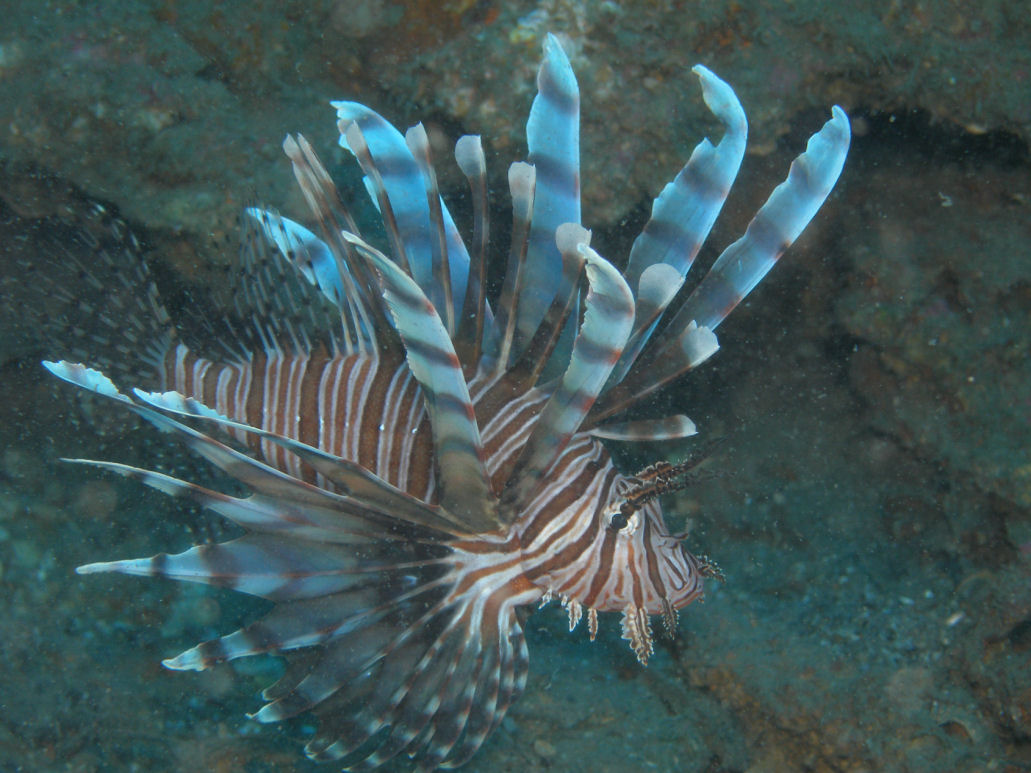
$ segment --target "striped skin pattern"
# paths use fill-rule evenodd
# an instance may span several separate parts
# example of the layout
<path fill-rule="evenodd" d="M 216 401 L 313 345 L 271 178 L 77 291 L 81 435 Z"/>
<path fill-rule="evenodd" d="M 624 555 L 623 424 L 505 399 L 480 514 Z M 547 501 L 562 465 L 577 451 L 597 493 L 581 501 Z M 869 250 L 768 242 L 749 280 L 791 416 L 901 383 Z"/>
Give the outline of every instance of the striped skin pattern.
<path fill-rule="evenodd" d="M 87 564 L 77 570 L 161 577 L 228 587 L 276 602 L 263 619 L 163 661 L 169 669 L 199 669 L 253 654 L 281 654 L 288 664 L 282 678 L 264 691 L 259 723 L 310 714 L 319 728 L 305 751 L 351 770 L 371 770 L 404 753 L 423 770 L 462 765 L 498 725 L 526 682 L 528 655 L 518 609 L 558 599 L 573 630 L 584 617 L 593 640 L 601 612 L 619 612 L 623 636 L 643 664 L 654 650 L 650 617 L 660 615 L 673 636 L 679 610 L 703 594 L 703 578 L 719 575 L 714 565 L 691 554 L 665 524 L 658 497 L 683 486 L 690 464 L 657 463 L 630 477 L 615 469 L 604 442 L 692 436 L 696 427 L 685 415 L 621 421 L 624 409 L 707 359 L 719 348 L 713 330 L 766 273 L 821 206 L 839 176 L 849 144 L 849 121 L 837 106 L 740 240 L 729 247 L 681 308 L 666 313 L 726 199 L 744 152 L 747 122 L 733 90 L 704 67 L 695 67 L 706 103 L 726 129 L 717 146 L 704 139 L 660 197 L 622 272 L 597 252 L 579 220 L 579 92 L 571 67 L 556 38 L 548 36 L 528 126 L 529 161 L 512 164 L 513 236 L 500 297 L 489 303 L 485 287 L 489 235 L 484 154 L 478 137 L 459 139 L 455 156 L 470 185 L 475 224 L 468 248 L 439 193 L 423 127 L 402 134 L 369 108 L 350 102 L 334 103 L 342 146 L 354 155 L 385 225 L 386 245 L 364 239 L 311 146 L 298 135 L 283 145 L 311 214 L 306 226 L 257 207 L 245 211 L 239 287 L 214 352 L 193 351 L 170 328 L 147 273 L 132 266 L 138 309 L 126 315 L 132 330 L 108 320 L 112 353 L 105 369 L 120 373 L 118 340 L 156 340 L 140 353 L 158 388 L 125 390 L 99 370 L 68 360 L 45 363 L 55 375 L 134 412 L 240 483 L 248 493 L 237 497 L 167 475 L 113 462 L 85 462 L 203 506 L 243 528 L 242 537 L 169 555 Z"/>

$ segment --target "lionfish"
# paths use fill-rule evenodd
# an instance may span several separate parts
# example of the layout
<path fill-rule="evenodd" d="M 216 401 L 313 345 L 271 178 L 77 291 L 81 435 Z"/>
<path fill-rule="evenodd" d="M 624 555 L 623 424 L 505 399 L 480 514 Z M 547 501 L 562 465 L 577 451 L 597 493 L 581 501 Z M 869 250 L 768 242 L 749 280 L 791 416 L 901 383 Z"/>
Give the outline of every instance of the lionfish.
<path fill-rule="evenodd" d="M 689 552 L 665 524 L 658 497 L 681 486 L 691 463 L 655 463 L 634 476 L 619 472 L 603 442 L 669 440 L 696 433 L 686 416 L 627 420 L 625 410 L 704 361 L 719 348 L 713 330 L 764 276 L 819 209 L 840 175 L 850 140 L 849 120 L 838 106 L 737 241 L 726 248 L 687 299 L 669 308 L 722 207 L 745 152 L 747 122 L 734 90 L 703 66 L 695 66 L 705 102 L 725 129 L 718 145 L 702 139 L 679 174 L 660 193 L 622 271 L 596 252 L 580 222 L 579 91 L 570 63 L 556 38 L 548 35 L 527 125 L 528 161 L 511 164 L 512 236 L 499 298 L 487 300 L 490 243 L 485 157 L 479 136 L 459 138 L 454 155 L 472 191 L 473 235 L 466 245 L 439 192 L 425 128 L 419 123 L 402 134 L 376 112 L 355 102 L 335 102 L 341 144 L 357 161 L 386 233 L 380 248 L 363 237 L 325 168 L 303 136 L 287 136 L 283 147 L 311 212 L 309 227 L 255 206 L 243 215 L 241 286 L 234 301 L 237 321 L 220 357 L 204 357 L 181 341 L 137 252 L 102 312 L 115 352 L 142 357 L 160 387 L 123 392 L 101 371 L 68 361 L 44 363 L 59 378 L 114 400 L 179 441 L 250 492 L 241 497 L 126 464 L 80 460 L 205 507 L 244 529 L 237 539 L 198 545 L 176 555 L 86 564 L 76 570 L 162 577 L 226 587 L 275 602 L 264 618 L 163 661 L 170 670 L 200 670 L 245 656 L 276 653 L 287 660 L 283 677 L 266 689 L 254 719 L 265 724 L 308 713 L 318 721 L 307 755 L 365 771 L 405 753 L 424 771 L 466 763 L 501 721 L 527 681 L 528 655 L 522 627 L 526 607 L 558 598 L 573 630 L 584 615 L 593 641 L 600 612 L 619 612 L 623 635 L 642 664 L 654 650 L 650 617 L 660 615 L 672 636 L 679 610 L 702 595 L 704 578 L 719 575 L 714 564 Z M 111 282 L 97 265 L 85 269 L 92 282 Z"/>

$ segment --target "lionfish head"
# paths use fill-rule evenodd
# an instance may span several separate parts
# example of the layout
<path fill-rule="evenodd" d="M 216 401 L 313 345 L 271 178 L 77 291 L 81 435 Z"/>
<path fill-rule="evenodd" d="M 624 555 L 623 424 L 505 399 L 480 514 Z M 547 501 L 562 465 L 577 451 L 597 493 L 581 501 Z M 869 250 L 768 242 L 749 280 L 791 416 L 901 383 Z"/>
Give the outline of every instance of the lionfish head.
<path fill-rule="evenodd" d="M 601 550 L 606 552 L 605 540 L 615 541 L 611 548 L 612 576 L 608 592 L 597 601 L 598 611 L 624 611 L 629 607 L 645 610 L 650 615 L 661 615 L 666 619 L 668 632 L 672 635 L 675 629 L 675 612 L 701 596 L 703 591 L 703 577 L 721 577 L 709 559 L 695 557 L 684 544 L 686 534 L 671 534 L 666 524 L 660 503 L 652 498 L 639 502 L 651 489 L 637 478 L 628 478 L 620 476 L 617 480 L 607 507 L 602 508 L 599 526 L 603 528 Z"/>
<path fill-rule="evenodd" d="M 707 558 L 693 555 L 684 545 L 685 535 L 669 532 L 658 497 L 686 487 L 688 474 L 697 462 L 693 459 L 677 464 L 659 462 L 630 477 L 614 471 L 603 456 L 604 471 L 589 462 L 574 470 L 569 458 L 576 453 L 561 455 L 555 478 L 544 483 L 555 491 L 580 490 L 557 519 L 547 518 L 570 526 L 567 538 L 559 542 L 547 527 L 540 528 L 536 512 L 526 513 L 519 522 L 525 574 L 542 590 L 544 601 L 557 597 L 568 612 L 571 632 L 586 612 L 591 640 L 597 633 L 597 612 L 621 612 L 623 634 L 643 664 L 652 651 L 651 615 L 661 615 L 667 635 L 675 635 L 678 611 L 702 595 L 704 578 L 724 579 L 717 566 Z M 591 483 L 579 490 L 584 474 L 591 474 Z M 556 499 L 547 500 L 554 508 Z"/>

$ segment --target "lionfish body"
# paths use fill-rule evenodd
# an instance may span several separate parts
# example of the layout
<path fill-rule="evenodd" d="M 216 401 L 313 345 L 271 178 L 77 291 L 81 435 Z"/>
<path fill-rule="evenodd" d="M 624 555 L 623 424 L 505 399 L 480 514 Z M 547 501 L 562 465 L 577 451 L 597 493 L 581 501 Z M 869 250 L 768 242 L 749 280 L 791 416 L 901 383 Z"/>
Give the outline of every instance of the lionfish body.
<path fill-rule="evenodd" d="M 652 650 L 651 616 L 661 615 L 672 635 L 678 610 L 699 596 L 711 565 L 691 555 L 665 525 L 657 497 L 677 486 L 685 466 L 659 463 L 632 477 L 617 472 L 602 441 L 669 439 L 695 433 L 686 416 L 620 422 L 619 413 L 716 352 L 715 327 L 759 281 L 815 214 L 839 176 L 849 142 L 848 120 L 838 107 L 749 226 L 675 312 L 668 309 L 722 205 L 744 153 L 745 116 L 730 86 L 696 66 L 706 102 L 726 128 L 718 146 L 704 140 L 659 199 L 622 272 L 595 252 L 579 221 L 578 90 L 571 68 L 555 38 L 549 36 L 528 125 L 529 162 L 512 164 L 513 238 L 500 299 L 490 304 L 485 293 L 488 235 L 484 156 L 478 138 L 462 137 L 455 155 L 471 186 L 476 231 L 466 247 L 438 191 L 422 126 L 401 134 L 377 114 L 358 103 L 336 103 L 342 146 L 355 155 L 384 223 L 388 244 L 382 252 L 363 239 L 310 145 L 301 137 L 287 137 L 284 147 L 312 213 L 312 229 L 256 208 L 245 216 L 243 284 L 235 300 L 237 316 L 250 321 L 219 357 L 203 357 L 178 341 L 147 277 L 138 267 L 137 309 L 121 317 L 131 332 L 152 331 L 145 358 L 155 367 L 159 389 L 124 393 L 102 372 L 63 360 L 46 366 L 63 379 L 113 398 L 180 441 L 250 490 L 236 497 L 162 474 L 114 463 L 91 462 L 205 506 L 245 529 L 242 537 L 169 555 L 85 565 L 81 573 L 116 571 L 226 586 L 276 602 L 262 620 L 164 661 L 172 669 L 201 669 L 243 656 L 267 653 L 285 655 L 288 667 L 254 718 L 266 723 L 309 712 L 319 721 L 308 755 L 368 770 L 403 752 L 427 769 L 464 763 L 498 724 L 524 685 L 528 660 L 518 609 L 557 597 L 568 611 L 570 630 L 586 615 L 593 639 L 601 611 L 621 612 L 623 634 L 643 663 Z"/>

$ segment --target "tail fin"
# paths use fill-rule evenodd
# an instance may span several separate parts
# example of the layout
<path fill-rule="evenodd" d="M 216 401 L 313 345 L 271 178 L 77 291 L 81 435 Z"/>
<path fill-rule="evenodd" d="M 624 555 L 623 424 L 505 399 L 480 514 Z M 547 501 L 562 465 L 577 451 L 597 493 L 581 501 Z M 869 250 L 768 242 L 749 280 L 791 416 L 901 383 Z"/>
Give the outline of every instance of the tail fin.
<path fill-rule="evenodd" d="M 2 285 L 11 309 L 48 344 L 48 350 L 64 346 L 60 354 L 73 360 L 100 364 L 122 384 L 154 383 L 161 362 L 176 339 L 176 332 L 159 296 L 139 242 L 124 222 L 100 203 L 92 202 L 71 222 L 54 216 L 24 223 L 28 249 L 24 248 Z"/>

